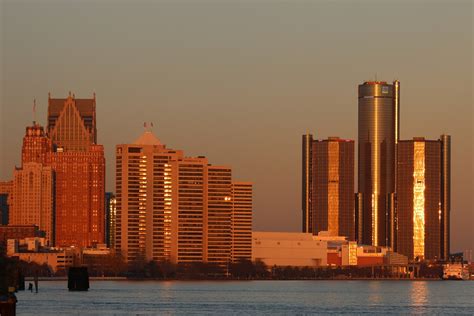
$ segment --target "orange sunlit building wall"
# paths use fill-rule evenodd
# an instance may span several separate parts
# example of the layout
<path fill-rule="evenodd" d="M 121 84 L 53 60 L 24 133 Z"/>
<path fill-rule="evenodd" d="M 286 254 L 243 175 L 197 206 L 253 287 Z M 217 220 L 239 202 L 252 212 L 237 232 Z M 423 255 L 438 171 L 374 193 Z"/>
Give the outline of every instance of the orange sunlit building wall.
<path fill-rule="evenodd" d="M 49 244 L 54 246 L 54 173 L 48 162 L 51 151 L 51 143 L 47 137 L 42 126 L 33 121 L 33 126 L 28 126 L 23 139 L 21 167 L 15 168 L 13 174 L 12 189 L 10 199 L 10 207 L 8 224 L 13 225 L 34 225 L 38 226 L 40 230 L 44 232 Z"/>
<path fill-rule="evenodd" d="M 311 134 L 305 134 L 303 138 L 303 212 L 303 232 L 310 232 L 315 235 L 322 231 L 328 231 L 335 236 L 344 236 L 351 240 L 355 240 L 354 174 L 354 141 L 342 139 L 338 137 L 330 137 L 324 140 L 315 140 Z"/>
<path fill-rule="evenodd" d="M 250 182 L 244 182 L 236 181 L 232 183 L 232 253 L 231 257 L 233 262 L 237 262 L 241 260 L 251 260 L 252 256 L 252 228 L 253 214 L 253 184 Z"/>
<path fill-rule="evenodd" d="M 66 246 L 87 247 L 105 242 L 105 162 L 103 146 L 97 144 L 96 111 L 95 94 L 93 99 L 76 99 L 73 94 L 64 99 L 53 99 L 49 96 L 48 109 L 48 124 L 47 133 L 53 144 L 53 149 L 50 155 L 49 161 L 55 173 L 55 206 L 56 246 Z"/>
<path fill-rule="evenodd" d="M 449 206 L 446 205 L 449 200 L 449 188 L 450 177 L 449 168 L 450 162 L 443 159 L 450 154 L 444 152 L 446 146 L 445 142 L 450 140 L 444 135 L 438 140 L 427 140 L 421 137 L 400 141 L 398 145 L 397 188 L 397 213 L 398 217 L 397 228 L 397 252 L 407 256 L 410 260 L 417 259 L 446 259 L 444 249 L 449 249 L 449 228 L 445 229 L 445 222 L 449 223 Z"/>
<path fill-rule="evenodd" d="M 210 165 L 205 157 L 185 157 L 182 151 L 167 149 L 151 131 L 146 131 L 132 144 L 116 145 L 116 249 L 121 252 L 127 262 L 146 260 L 168 260 L 175 263 L 208 262 L 224 267 L 232 258 L 233 243 L 236 239 L 241 245 L 239 256 L 247 257 L 251 250 L 247 248 L 247 235 L 251 233 L 251 183 L 244 183 L 233 193 L 232 172 L 231 167 Z M 233 238 L 233 226 L 234 220 L 243 222 L 243 226 L 238 228 L 240 234 Z M 238 216 L 232 217 L 235 209 Z M 237 199 L 232 196 L 236 193 Z"/>

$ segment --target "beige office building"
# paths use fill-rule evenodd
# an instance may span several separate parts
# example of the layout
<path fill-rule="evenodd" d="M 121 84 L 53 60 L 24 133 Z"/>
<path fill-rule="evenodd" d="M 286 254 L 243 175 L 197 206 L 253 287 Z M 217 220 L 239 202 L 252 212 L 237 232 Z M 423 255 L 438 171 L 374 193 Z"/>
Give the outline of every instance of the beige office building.
<path fill-rule="evenodd" d="M 227 264 L 231 260 L 232 250 L 232 213 L 233 209 L 232 186 L 232 172 L 230 167 L 209 165 L 205 157 L 185 157 L 183 151 L 166 148 L 152 132 L 146 131 L 132 144 L 125 144 L 116 146 L 116 247 L 128 262 L 136 260 L 169 260 L 174 263 L 189 262 L 209 262 L 221 265 Z"/>
<path fill-rule="evenodd" d="M 42 163 L 31 162 L 24 163 L 22 168 L 18 168 L 14 170 L 14 176 L 12 192 L 13 200 L 10 206 L 9 221 L 9 225 L 37 225 L 39 229 L 45 232 L 49 244 L 54 245 L 54 203 L 53 199 L 54 195 L 53 169 L 49 166 L 44 166 Z"/>

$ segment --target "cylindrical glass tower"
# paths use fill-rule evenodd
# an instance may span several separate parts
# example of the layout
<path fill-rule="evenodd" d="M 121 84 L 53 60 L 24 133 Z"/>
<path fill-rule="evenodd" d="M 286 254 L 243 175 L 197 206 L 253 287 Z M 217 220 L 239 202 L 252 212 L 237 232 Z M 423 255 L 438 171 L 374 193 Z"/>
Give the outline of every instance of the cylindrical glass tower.
<path fill-rule="evenodd" d="M 398 80 L 389 85 L 385 82 L 375 81 L 373 82 L 365 82 L 358 86 L 358 190 L 362 198 L 362 236 L 359 236 L 359 243 L 381 246 L 390 246 L 392 237 L 390 232 L 393 231 L 392 227 L 391 196 L 395 191 L 396 144 L 399 137 L 399 123 L 400 85 Z"/>

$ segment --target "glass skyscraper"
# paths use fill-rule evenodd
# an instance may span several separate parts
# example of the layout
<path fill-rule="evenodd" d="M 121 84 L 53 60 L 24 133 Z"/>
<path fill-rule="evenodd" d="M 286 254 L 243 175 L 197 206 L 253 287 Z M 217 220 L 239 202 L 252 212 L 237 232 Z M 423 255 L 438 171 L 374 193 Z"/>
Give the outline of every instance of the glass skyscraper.
<path fill-rule="evenodd" d="M 357 223 L 363 227 L 355 229 L 363 234 L 357 238 L 359 243 L 381 246 L 393 246 L 395 208 L 393 204 L 395 191 L 396 144 L 399 138 L 400 92 L 400 84 L 397 80 L 390 84 L 380 81 L 365 82 L 358 87 L 358 200 L 358 212 L 363 212 L 356 217 L 362 219 Z"/>

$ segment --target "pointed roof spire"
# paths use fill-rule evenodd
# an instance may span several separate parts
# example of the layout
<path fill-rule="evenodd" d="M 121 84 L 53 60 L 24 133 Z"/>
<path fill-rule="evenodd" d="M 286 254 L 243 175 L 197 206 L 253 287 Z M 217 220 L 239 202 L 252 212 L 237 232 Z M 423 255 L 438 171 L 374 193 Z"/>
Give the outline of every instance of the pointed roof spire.
<path fill-rule="evenodd" d="M 135 140 L 134 144 L 139 145 L 162 145 L 159 139 L 156 137 L 148 126 L 147 122 L 144 122 L 144 131 L 140 137 L 136 140 Z M 151 124 L 151 128 L 153 126 L 152 122 Z"/>

